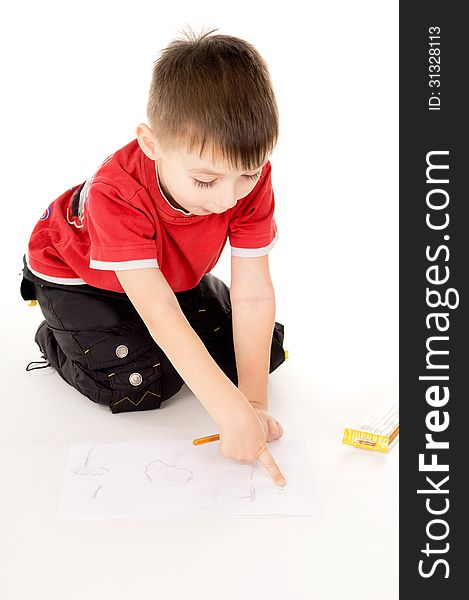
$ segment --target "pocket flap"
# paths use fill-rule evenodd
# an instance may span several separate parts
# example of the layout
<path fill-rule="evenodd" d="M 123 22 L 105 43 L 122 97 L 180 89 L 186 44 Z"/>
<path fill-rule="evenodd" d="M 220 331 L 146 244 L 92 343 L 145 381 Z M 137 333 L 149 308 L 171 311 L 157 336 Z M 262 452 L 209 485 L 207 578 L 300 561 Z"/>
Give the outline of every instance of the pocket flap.
<path fill-rule="evenodd" d="M 87 364 L 90 369 L 96 369 L 121 365 L 132 361 L 154 345 L 155 350 L 159 348 L 150 334 L 146 326 L 138 323 L 137 324 L 121 325 L 102 332 L 96 331 L 81 331 L 74 334 L 74 338 L 84 354 Z"/>
<path fill-rule="evenodd" d="M 157 380 L 161 379 L 161 365 L 158 357 L 155 355 L 150 359 L 142 357 L 135 361 L 127 363 L 113 372 L 108 374 L 108 378 L 110 383 L 110 387 L 115 390 L 135 391 L 136 394 L 140 389 L 144 389 Z M 158 388 L 158 396 L 161 396 L 160 389 Z"/>

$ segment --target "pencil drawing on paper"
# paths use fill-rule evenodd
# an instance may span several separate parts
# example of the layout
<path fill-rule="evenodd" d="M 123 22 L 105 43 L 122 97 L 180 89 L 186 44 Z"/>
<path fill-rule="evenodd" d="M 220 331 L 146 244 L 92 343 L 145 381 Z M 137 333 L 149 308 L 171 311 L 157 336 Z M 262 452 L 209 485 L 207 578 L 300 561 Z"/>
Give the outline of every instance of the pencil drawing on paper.
<path fill-rule="evenodd" d="M 224 503 L 220 500 L 219 496 L 220 488 L 221 490 L 222 486 L 218 486 L 214 492 L 212 494 L 212 501 L 215 506 L 220 506 Z"/>
<path fill-rule="evenodd" d="M 97 495 L 97 494 L 99 491 L 103 486 L 102 483 L 95 491 L 92 497 L 92 499 L 95 499 Z"/>
<path fill-rule="evenodd" d="M 71 444 L 65 469 L 60 502 L 57 508 L 57 518 L 70 520 L 145 518 L 180 515 L 218 516 L 225 515 L 320 515 L 321 503 L 312 478 L 307 444 L 303 441 L 286 440 L 279 445 L 276 457 L 289 482 L 283 487 L 278 486 L 267 468 L 258 460 L 242 464 L 222 458 L 214 445 L 195 449 L 190 440 L 139 440 L 110 443 L 91 439 Z"/>
<path fill-rule="evenodd" d="M 94 449 L 95 445 L 94 443 L 88 452 L 84 463 L 81 467 L 73 469 L 73 473 L 77 475 L 90 476 L 100 476 L 108 472 L 109 469 L 102 467 L 96 467 L 94 468 L 89 466 L 89 464 L 92 452 Z"/>
<path fill-rule="evenodd" d="M 176 485 L 187 484 L 194 476 L 193 472 L 185 468 L 176 465 L 183 455 L 180 451 L 174 457 L 171 465 L 159 459 L 153 461 L 146 466 L 145 471 L 145 475 L 151 483 L 159 485 Z"/>
<path fill-rule="evenodd" d="M 257 467 L 257 463 L 255 462 L 249 466 L 250 470 L 249 481 L 248 495 L 236 496 L 232 493 L 230 500 L 237 499 L 246 500 L 249 502 L 256 502 L 256 488 L 254 482 L 254 474 Z M 220 484 L 212 493 L 212 503 L 216 506 L 223 506 L 224 500 L 228 500 L 229 491 L 225 489 L 225 493 L 223 495 L 222 489 L 227 487 Z"/>
<path fill-rule="evenodd" d="M 243 467 L 243 474 L 238 482 L 219 483 L 209 496 L 209 505 L 217 507 L 225 507 L 234 503 L 251 504 L 264 498 L 263 493 L 259 496 L 256 488 L 255 477 L 256 471 L 259 467 L 257 461 Z M 182 466 L 184 454 L 175 449 L 172 459 L 167 460 L 157 459 L 153 460 L 144 467 L 145 480 L 155 485 L 162 486 L 176 486 L 187 485 L 194 477 L 194 472 L 188 468 Z M 83 463 L 78 467 L 72 468 L 71 472 L 75 475 L 90 477 L 101 477 L 112 470 L 104 467 L 92 465 L 92 455 L 96 445 L 94 444 L 88 449 Z M 100 481 L 89 497 L 94 501 L 98 495 L 103 496 L 101 490 L 104 486 L 104 480 Z M 286 494 L 286 489 L 273 485 L 270 494 L 277 495 Z"/>
<path fill-rule="evenodd" d="M 256 466 L 257 462 L 253 462 L 251 466 L 250 480 L 249 491 L 249 495 L 247 496 L 241 496 L 240 499 L 246 499 L 250 501 L 250 502 L 254 502 L 256 499 L 256 490 L 254 484 L 253 477 L 254 479 L 254 473 Z"/>

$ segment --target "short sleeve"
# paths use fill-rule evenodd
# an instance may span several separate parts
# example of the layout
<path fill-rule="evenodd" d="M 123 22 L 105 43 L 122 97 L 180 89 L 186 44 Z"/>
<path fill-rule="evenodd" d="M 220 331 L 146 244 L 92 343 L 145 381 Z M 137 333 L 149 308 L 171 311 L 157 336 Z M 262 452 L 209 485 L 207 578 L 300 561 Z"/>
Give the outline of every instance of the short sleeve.
<path fill-rule="evenodd" d="M 158 267 L 154 225 L 143 209 L 138 207 L 139 200 L 138 192 L 129 200 L 124 200 L 115 188 L 103 182 L 94 182 L 90 187 L 88 197 L 85 204 L 85 217 L 91 244 L 90 259 L 90 268 L 102 270 L 125 270 L 154 267 Z"/>
<path fill-rule="evenodd" d="M 274 216 L 275 203 L 272 185 L 270 160 L 264 166 L 260 180 L 250 194 L 238 202 L 229 225 L 229 237 L 232 256 L 255 257 L 267 254 L 274 246 L 278 238 L 277 228 Z"/>

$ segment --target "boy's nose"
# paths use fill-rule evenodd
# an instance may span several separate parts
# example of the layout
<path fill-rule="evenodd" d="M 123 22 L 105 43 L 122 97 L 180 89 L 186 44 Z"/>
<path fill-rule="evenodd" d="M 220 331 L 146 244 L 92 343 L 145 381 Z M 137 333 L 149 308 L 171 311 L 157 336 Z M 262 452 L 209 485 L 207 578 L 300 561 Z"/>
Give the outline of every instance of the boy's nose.
<path fill-rule="evenodd" d="M 236 204 L 237 200 L 235 197 L 229 198 L 225 196 L 224 198 L 220 200 L 217 204 L 220 210 L 227 210 L 231 208 Z"/>

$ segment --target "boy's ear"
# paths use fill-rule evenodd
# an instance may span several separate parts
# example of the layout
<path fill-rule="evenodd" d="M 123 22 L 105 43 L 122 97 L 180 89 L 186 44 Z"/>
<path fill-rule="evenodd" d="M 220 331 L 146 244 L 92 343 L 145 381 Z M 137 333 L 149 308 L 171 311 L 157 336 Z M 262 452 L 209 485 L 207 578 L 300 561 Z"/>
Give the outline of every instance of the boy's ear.
<path fill-rule="evenodd" d="M 152 160 L 156 160 L 156 141 L 153 134 L 152 130 L 144 123 L 139 123 L 136 128 L 136 136 L 140 147 L 145 154 Z"/>

